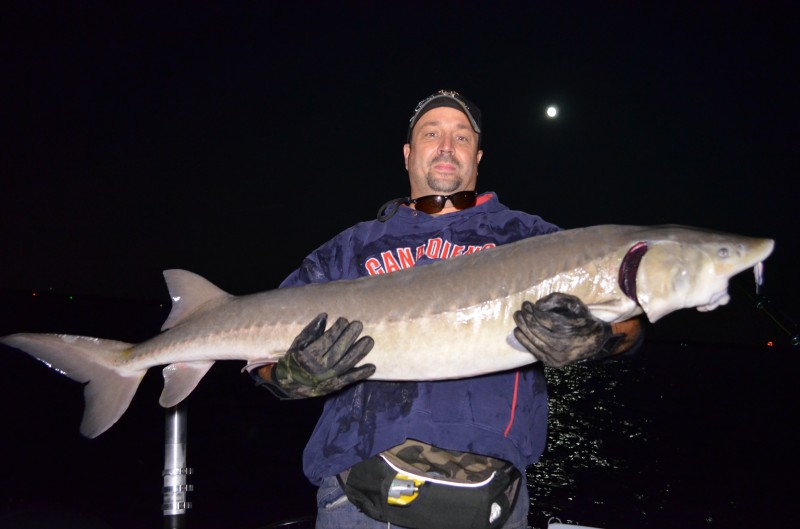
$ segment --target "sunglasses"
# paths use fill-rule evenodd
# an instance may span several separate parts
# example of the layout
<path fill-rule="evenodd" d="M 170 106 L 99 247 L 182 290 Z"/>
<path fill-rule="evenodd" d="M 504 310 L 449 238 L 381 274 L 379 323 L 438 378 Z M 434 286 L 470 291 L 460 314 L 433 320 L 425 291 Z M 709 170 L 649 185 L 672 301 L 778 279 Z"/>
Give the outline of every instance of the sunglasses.
<path fill-rule="evenodd" d="M 464 191 L 448 195 L 429 195 L 413 199 L 407 199 L 406 204 L 414 204 L 416 210 L 431 214 L 438 213 L 443 210 L 447 201 L 450 200 L 454 207 L 459 210 L 465 209 L 474 206 L 476 202 L 477 195 L 477 191 Z"/>

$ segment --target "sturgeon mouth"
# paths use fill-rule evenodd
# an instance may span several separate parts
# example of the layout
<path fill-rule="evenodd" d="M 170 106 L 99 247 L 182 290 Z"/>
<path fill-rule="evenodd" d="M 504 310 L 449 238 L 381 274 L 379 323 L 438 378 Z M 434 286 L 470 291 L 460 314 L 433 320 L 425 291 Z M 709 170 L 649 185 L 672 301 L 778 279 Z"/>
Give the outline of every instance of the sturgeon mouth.
<path fill-rule="evenodd" d="M 625 255 L 620 266 L 618 280 L 621 291 L 628 297 L 638 304 L 636 284 L 636 277 L 641 260 L 647 251 L 648 247 L 647 242 L 639 242 L 632 246 Z"/>
<path fill-rule="evenodd" d="M 730 300 L 730 296 L 727 287 L 721 291 L 714 293 L 707 304 L 699 306 L 697 306 L 697 310 L 701 312 L 708 312 L 717 308 L 722 305 L 726 305 Z"/>
<path fill-rule="evenodd" d="M 713 310 L 719 306 L 727 304 L 730 300 L 730 296 L 727 287 L 719 292 L 713 294 L 707 304 L 697 307 L 697 311 L 705 312 Z M 756 263 L 753 267 L 753 272 L 755 277 L 756 295 L 760 294 L 760 289 L 763 284 L 764 265 L 763 261 Z"/>

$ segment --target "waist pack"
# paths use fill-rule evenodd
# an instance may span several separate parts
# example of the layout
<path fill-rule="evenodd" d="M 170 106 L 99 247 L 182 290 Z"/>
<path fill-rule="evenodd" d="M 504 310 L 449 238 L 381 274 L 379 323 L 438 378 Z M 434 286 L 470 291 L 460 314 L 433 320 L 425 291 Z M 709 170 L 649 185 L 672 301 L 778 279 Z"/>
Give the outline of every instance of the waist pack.
<path fill-rule="evenodd" d="M 408 440 L 401 445 L 357 464 L 338 476 L 349 500 L 371 518 L 413 529 L 496 529 L 501 527 L 509 517 L 523 482 L 520 472 L 511 464 L 501 460 L 467 453 L 442 450 L 414 440 Z"/>

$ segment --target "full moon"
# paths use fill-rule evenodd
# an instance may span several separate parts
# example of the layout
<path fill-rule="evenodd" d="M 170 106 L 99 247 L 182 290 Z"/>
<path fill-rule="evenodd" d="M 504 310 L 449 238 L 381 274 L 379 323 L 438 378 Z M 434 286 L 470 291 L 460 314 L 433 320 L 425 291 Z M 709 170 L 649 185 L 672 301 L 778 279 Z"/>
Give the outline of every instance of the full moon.
<path fill-rule="evenodd" d="M 547 107 L 546 111 L 546 115 L 550 118 L 555 118 L 558 114 L 558 109 L 556 106 L 552 105 Z"/>

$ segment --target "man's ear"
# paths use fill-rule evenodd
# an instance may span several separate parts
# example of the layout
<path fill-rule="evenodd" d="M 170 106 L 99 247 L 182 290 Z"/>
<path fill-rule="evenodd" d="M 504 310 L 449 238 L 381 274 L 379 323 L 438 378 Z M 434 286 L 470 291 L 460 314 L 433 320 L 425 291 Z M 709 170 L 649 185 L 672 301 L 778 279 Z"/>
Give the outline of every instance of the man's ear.
<path fill-rule="evenodd" d="M 408 170 L 408 159 L 410 152 L 411 149 L 410 144 L 404 144 L 403 148 L 404 158 L 405 169 Z"/>

